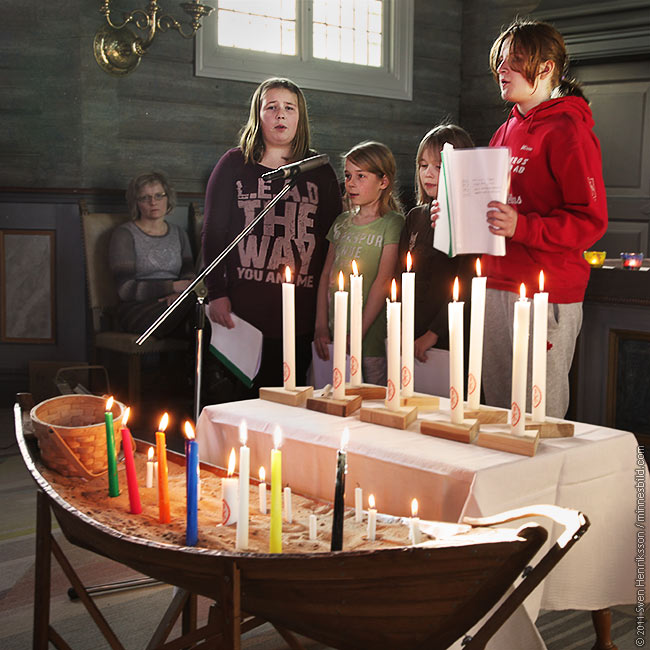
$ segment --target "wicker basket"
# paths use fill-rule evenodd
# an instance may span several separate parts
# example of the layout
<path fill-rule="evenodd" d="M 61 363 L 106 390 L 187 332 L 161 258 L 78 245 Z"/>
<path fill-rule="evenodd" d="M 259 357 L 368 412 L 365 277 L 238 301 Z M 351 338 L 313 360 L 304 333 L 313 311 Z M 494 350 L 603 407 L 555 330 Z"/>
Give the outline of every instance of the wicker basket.
<path fill-rule="evenodd" d="M 42 402 L 35 406 L 30 413 L 43 461 L 46 466 L 64 475 L 71 476 L 98 476 L 107 470 L 107 451 L 104 418 L 106 399 L 92 395 L 73 394 L 56 397 Z M 125 406 L 116 400 L 112 407 L 114 422 L 115 446 L 117 452 L 121 443 L 121 435 L 120 426 Z"/>

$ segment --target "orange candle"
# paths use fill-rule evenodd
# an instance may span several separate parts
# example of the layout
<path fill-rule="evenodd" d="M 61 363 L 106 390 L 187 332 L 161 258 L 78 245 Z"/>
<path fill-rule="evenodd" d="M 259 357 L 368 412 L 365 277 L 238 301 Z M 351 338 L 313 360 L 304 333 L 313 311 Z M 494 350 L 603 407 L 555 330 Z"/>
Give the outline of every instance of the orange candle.
<path fill-rule="evenodd" d="M 165 430 L 167 426 L 169 418 L 168 414 L 165 412 L 161 419 L 159 426 L 159 431 L 156 432 L 156 441 L 158 461 L 158 481 L 159 503 L 159 519 L 160 523 L 170 523 L 171 519 L 170 514 L 170 508 L 168 482 L 168 472 L 166 450 L 166 445 Z"/>

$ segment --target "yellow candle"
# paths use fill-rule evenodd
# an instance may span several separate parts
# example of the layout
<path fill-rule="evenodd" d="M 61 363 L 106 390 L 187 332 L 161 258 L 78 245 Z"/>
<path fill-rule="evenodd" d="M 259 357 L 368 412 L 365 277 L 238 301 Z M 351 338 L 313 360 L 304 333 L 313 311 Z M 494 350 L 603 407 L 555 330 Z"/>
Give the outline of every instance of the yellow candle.
<path fill-rule="evenodd" d="M 159 425 L 159 431 L 156 432 L 156 440 L 158 460 L 158 481 L 159 503 L 159 519 L 160 523 L 170 523 L 171 519 L 170 514 L 170 507 L 168 485 L 168 475 L 165 432 L 168 422 L 168 414 L 164 412 Z"/>
<path fill-rule="evenodd" d="M 271 453 L 271 511 L 270 534 L 270 553 L 282 553 L 282 471 L 281 467 L 282 459 L 281 452 L 279 448 L 281 444 L 281 430 L 277 426 L 273 434 L 274 441 L 274 448 Z"/>

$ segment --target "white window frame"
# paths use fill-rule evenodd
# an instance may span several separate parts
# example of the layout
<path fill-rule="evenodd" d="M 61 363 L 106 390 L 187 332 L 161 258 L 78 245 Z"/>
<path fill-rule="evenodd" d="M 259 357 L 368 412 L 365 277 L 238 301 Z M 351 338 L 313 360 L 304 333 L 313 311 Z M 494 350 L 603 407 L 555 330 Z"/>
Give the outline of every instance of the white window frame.
<path fill-rule="evenodd" d="M 217 41 L 217 11 L 203 19 L 203 27 L 197 32 L 196 41 L 195 76 L 257 82 L 275 76 L 288 77 L 301 87 L 336 92 L 406 100 L 412 100 L 412 89 L 414 0 L 386 0 L 383 15 L 383 66 L 375 67 L 311 58 L 311 30 L 312 0 L 297 0 L 297 56 L 259 52 L 229 47 L 219 47 Z"/>

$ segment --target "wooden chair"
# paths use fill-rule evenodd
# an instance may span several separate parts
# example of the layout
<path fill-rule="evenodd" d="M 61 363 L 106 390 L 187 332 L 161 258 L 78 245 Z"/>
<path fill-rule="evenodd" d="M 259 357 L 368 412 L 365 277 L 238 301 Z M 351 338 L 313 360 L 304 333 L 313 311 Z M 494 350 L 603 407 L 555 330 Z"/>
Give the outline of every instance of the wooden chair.
<path fill-rule="evenodd" d="M 128 363 L 128 394 L 127 403 L 134 405 L 139 404 L 141 388 L 141 358 L 146 354 L 187 350 L 188 346 L 186 341 L 171 339 L 158 340 L 150 337 L 141 347 L 135 343 L 139 335 L 116 330 L 113 314 L 119 300 L 110 271 L 108 251 L 111 231 L 117 226 L 129 220 L 129 216 L 125 214 L 89 213 L 83 200 L 80 207 L 83 235 L 88 298 L 93 330 L 93 357 L 97 355 L 97 350 L 103 350 L 125 356 Z"/>

